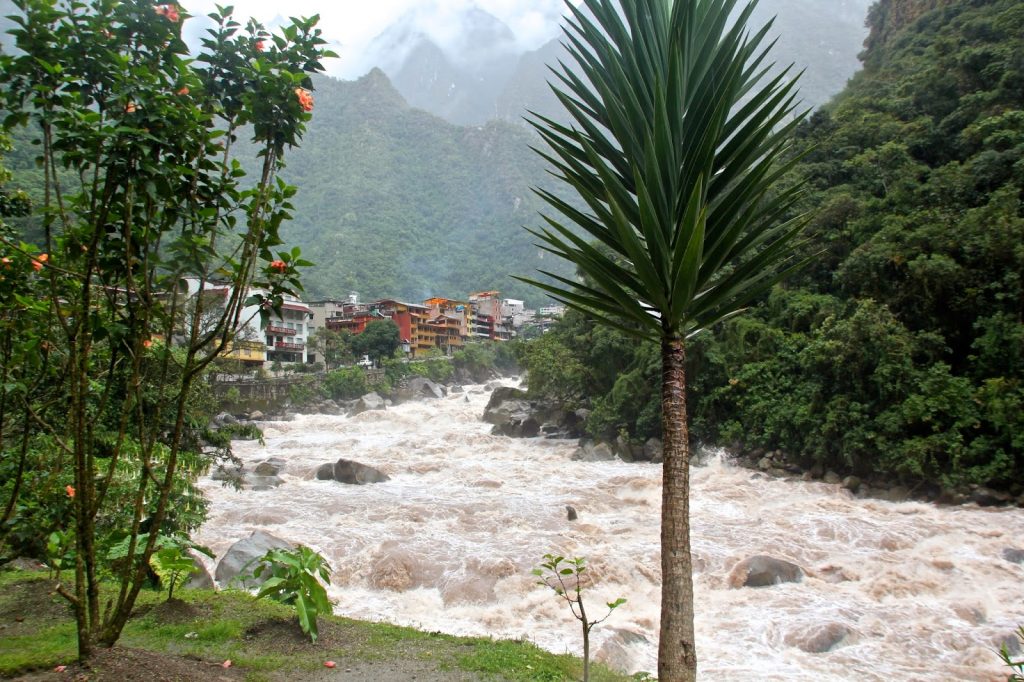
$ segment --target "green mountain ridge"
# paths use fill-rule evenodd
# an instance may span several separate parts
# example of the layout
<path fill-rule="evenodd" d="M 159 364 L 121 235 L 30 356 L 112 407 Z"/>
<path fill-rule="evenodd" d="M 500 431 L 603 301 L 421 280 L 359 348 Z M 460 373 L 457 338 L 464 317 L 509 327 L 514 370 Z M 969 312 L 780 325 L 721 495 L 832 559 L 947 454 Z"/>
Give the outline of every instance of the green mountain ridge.
<path fill-rule="evenodd" d="M 509 278 L 513 274 L 531 274 L 540 266 L 568 272 L 567 266 L 544 258 L 522 226 L 537 223 L 539 202 L 529 188 L 545 178 L 542 160 L 528 148 L 538 140 L 522 127 L 498 121 L 481 126 L 460 127 L 409 106 L 381 71 L 376 69 L 357 81 L 316 79 L 316 109 L 301 146 L 288 152 L 284 179 L 299 186 L 294 220 L 283 229 L 283 236 L 317 264 L 304 278 L 310 297 L 342 296 L 353 290 L 365 298 L 393 296 L 416 300 L 435 295 L 461 297 L 475 290 L 499 289 L 508 296 L 540 301 L 536 291 Z"/>

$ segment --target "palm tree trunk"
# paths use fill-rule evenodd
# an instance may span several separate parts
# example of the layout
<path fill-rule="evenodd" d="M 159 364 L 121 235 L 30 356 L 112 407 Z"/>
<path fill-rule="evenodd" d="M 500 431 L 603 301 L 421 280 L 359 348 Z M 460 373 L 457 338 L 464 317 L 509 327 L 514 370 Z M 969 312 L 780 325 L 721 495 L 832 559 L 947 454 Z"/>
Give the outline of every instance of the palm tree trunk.
<path fill-rule="evenodd" d="M 658 678 L 663 682 L 688 682 L 696 679 L 692 566 L 689 531 L 689 446 L 686 407 L 685 356 L 684 339 L 674 334 L 666 334 L 662 341 L 662 425 L 664 449 L 661 534 L 662 596 Z"/>

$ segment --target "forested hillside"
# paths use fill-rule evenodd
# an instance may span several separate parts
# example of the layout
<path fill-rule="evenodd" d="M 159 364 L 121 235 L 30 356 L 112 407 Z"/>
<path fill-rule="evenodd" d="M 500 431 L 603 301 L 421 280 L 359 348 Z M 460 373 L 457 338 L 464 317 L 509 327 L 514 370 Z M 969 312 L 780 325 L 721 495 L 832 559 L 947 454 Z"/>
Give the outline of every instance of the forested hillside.
<path fill-rule="evenodd" d="M 523 127 L 499 121 L 478 127 L 458 127 L 408 105 L 381 71 L 376 70 L 354 82 L 317 77 L 314 115 L 300 147 L 289 151 L 283 178 L 299 187 L 293 220 L 282 226 L 282 235 L 289 247 L 297 244 L 316 266 L 306 271 L 303 282 L 310 297 L 339 297 L 356 290 L 364 299 L 388 296 L 419 300 L 434 295 L 461 297 L 475 290 L 499 289 L 506 295 L 541 302 L 539 292 L 509 278 L 541 267 L 569 272 L 569 267 L 543 258 L 522 226 L 536 221 L 538 203 L 530 188 L 545 180 L 542 160 L 528 148 L 536 139 Z M 36 193 L 42 185 L 41 171 L 35 166 L 34 132 L 19 128 L 7 163 L 16 175 L 10 186 Z M 256 159 L 241 144 L 238 151 L 243 164 L 256 171 Z M 30 221 L 19 221 L 28 236 L 35 236 Z"/>
<path fill-rule="evenodd" d="M 400 296 L 418 300 L 431 295 L 463 296 L 474 290 L 499 289 L 507 294 L 539 298 L 536 292 L 508 277 L 538 268 L 541 255 L 521 226 L 535 220 L 538 203 L 529 188 L 544 177 L 542 161 L 528 148 L 533 141 L 527 130 L 499 121 L 480 127 L 458 127 L 408 106 L 381 71 L 375 70 L 357 82 L 317 79 L 315 115 L 301 147 L 292 152 L 284 177 L 301 188 L 294 220 L 282 230 L 286 241 L 300 246 L 317 265 L 305 278 L 306 289 L 320 295 L 338 295 L 357 290 L 363 297 Z"/>
<path fill-rule="evenodd" d="M 748 313 L 690 342 L 690 404 L 696 437 L 707 442 L 751 448 L 778 448 L 804 461 L 859 472 L 880 472 L 904 479 L 988 483 L 1021 494 L 1024 470 L 1024 4 L 1014 0 L 936 2 L 881 0 L 871 12 L 872 33 L 863 56 L 865 67 L 834 102 L 815 114 L 799 131 L 799 148 L 809 151 L 791 180 L 806 179 L 809 189 L 802 208 L 812 215 L 808 252 L 813 264 Z M 545 378 L 530 388 L 591 404 L 590 430 L 607 438 L 623 431 L 638 439 L 657 433 L 657 349 L 636 346 L 575 316 L 537 345 L 530 363 Z"/>

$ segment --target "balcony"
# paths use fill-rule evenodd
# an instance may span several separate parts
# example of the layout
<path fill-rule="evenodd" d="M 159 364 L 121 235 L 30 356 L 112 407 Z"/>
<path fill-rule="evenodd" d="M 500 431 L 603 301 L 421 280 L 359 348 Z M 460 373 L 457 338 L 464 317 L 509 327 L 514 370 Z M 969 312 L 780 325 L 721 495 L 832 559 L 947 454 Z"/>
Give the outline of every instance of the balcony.
<path fill-rule="evenodd" d="M 306 345 L 303 343 L 298 343 L 280 342 L 280 341 L 275 344 L 275 348 L 278 350 L 293 351 L 302 351 Z"/>
<path fill-rule="evenodd" d="M 295 329 L 273 325 L 268 325 L 266 329 L 267 333 L 277 334 L 289 336 L 293 336 L 297 333 Z"/>

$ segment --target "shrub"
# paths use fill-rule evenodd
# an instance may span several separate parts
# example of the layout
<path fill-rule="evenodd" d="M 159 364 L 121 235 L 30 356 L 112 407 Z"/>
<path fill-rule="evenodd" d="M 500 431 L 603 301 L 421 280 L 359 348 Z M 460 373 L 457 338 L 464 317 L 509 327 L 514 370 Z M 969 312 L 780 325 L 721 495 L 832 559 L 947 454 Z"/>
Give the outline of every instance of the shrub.
<path fill-rule="evenodd" d="M 263 556 L 253 574 L 257 579 L 269 571 L 271 577 L 263 584 L 257 598 L 267 597 L 295 607 L 301 629 L 314 643 L 318 636 L 317 615 L 322 612 L 330 613 L 331 605 L 321 580 L 329 584 L 331 569 L 322 555 L 304 546 L 299 546 L 292 550 L 271 549 Z"/>
<path fill-rule="evenodd" d="M 328 373 L 324 381 L 324 388 L 329 396 L 333 399 L 349 400 L 358 398 L 366 394 L 370 391 L 365 371 L 360 367 L 356 366 L 337 369 Z"/>

